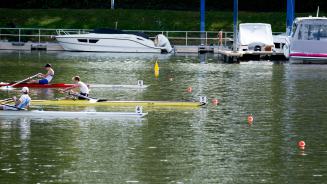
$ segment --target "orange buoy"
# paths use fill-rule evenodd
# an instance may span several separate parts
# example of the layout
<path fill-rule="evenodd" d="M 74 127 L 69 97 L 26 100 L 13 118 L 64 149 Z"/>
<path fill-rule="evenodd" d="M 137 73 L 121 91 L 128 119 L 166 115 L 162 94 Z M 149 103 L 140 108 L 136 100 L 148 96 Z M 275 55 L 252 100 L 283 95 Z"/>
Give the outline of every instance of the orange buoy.
<path fill-rule="evenodd" d="M 218 105 L 219 104 L 219 100 L 214 98 L 213 100 L 212 98 L 212 104 L 214 105 Z"/>
<path fill-rule="evenodd" d="M 187 88 L 187 92 L 190 93 L 192 92 L 192 87 L 191 86 Z"/>
<path fill-rule="evenodd" d="M 250 114 L 247 118 L 249 124 L 252 124 L 254 120 L 253 116 L 251 115 Z"/>
<path fill-rule="evenodd" d="M 301 149 L 305 149 L 306 144 L 305 143 L 303 140 L 298 142 L 298 147 Z"/>

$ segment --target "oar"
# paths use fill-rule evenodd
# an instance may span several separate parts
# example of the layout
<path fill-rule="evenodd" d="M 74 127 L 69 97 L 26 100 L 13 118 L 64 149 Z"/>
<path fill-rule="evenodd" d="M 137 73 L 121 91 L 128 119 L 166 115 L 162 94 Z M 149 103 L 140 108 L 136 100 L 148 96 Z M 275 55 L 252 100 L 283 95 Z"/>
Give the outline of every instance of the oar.
<path fill-rule="evenodd" d="M 70 92 L 67 94 L 74 96 L 86 99 L 90 101 L 91 103 L 100 102 L 107 101 L 107 99 L 100 99 L 92 98 L 82 95 L 76 93 L 72 93 Z"/>
<path fill-rule="evenodd" d="M 9 98 L 1 100 L 0 101 L 1 103 L 9 101 L 13 101 L 13 98 Z"/>
<path fill-rule="evenodd" d="M 27 78 L 26 78 L 11 85 L 7 86 L 0 87 L 3 89 L 10 89 L 19 84 L 26 81 L 36 77 L 40 74 L 39 73 L 37 74 L 36 74 Z"/>

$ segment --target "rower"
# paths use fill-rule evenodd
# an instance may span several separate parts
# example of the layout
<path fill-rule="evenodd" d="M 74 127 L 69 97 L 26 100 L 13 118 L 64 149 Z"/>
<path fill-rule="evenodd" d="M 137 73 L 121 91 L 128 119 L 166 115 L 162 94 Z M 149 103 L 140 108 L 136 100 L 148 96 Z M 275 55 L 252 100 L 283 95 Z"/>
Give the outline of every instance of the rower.
<path fill-rule="evenodd" d="M 67 91 L 75 88 L 79 88 L 80 92 L 78 93 L 82 96 L 88 97 L 89 95 L 89 89 L 87 85 L 83 82 L 81 81 L 79 76 L 76 76 L 72 78 L 73 82 L 75 83 L 74 86 L 66 88 L 62 90 L 59 90 L 63 93 Z M 84 99 L 85 101 L 85 98 L 79 96 L 78 99 L 80 100 Z"/>
<path fill-rule="evenodd" d="M 40 73 L 38 76 L 39 78 L 43 78 L 39 80 L 32 80 L 27 83 L 31 83 L 45 84 L 49 84 L 53 78 L 54 76 L 54 70 L 52 69 L 52 65 L 48 63 L 48 65 L 47 63 L 44 67 L 45 70 L 47 70 L 47 73 L 45 74 Z"/>
<path fill-rule="evenodd" d="M 27 87 L 23 87 L 21 91 L 22 93 L 21 97 L 18 100 L 15 95 L 13 98 L 12 98 L 15 104 L 16 105 L 0 105 L 0 110 L 25 110 L 29 107 L 31 99 L 28 94 L 29 92 L 29 88 Z"/>

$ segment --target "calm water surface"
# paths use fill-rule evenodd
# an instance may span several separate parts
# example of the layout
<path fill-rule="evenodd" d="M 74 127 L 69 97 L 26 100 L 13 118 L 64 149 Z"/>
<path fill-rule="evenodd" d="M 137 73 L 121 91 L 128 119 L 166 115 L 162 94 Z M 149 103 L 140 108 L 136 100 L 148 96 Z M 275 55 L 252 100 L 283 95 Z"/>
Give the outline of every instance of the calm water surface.
<path fill-rule="evenodd" d="M 220 100 L 220 106 L 209 105 L 205 108 L 185 109 L 143 109 L 150 114 L 142 120 L 86 119 L 57 119 L 44 117 L 34 118 L 0 117 L 0 183 L 165 183 L 327 183 L 327 95 L 327 65 L 302 65 L 274 64 L 270 62 L 250 62 L 238 64 L 220 64 L 215 55 L 179 55 L 175 56 L 163 55 L 86 53 L 69 53 L 65 52 L 53 53 L 40 52 L 24 53 L 11 53 L 1 52 L 0 57 L 0 81 L 13 81 L 22 79 L 42 71 L 41 66 L 50 62 L 54 67 L 56 74 L 54 82 L 70 82 L 72 76 L 79 74 L 84 82 L 102 84 L 135 84 L 139 78 L 151 87 L 145 90 L 116 90 L 101 88 L 93 88 L 90 95 L 115 100 L 197 100 L 200 95 L 206 95 L 209 100 L 216 98 Z M 39 90 L 32 89 L 31 94 L 32 99 L 51 99 L 64 96 L 51 89 Z M 132 111 L 134 107 L 117 109 L 103 108 L 51 107 L 50 110 L 69 110 Z M 14 91 L 0 91 L 0 98 L 7 98 L 20 93 Z M 160 74 L 157 79 L 154 75 L 153 69 L 155 60 L 159 60 Z M 307 145 L 304 151 L 297 148 L 297 143 L 304 139 Z M 247 122 L 247 114 L 253 114 L 254 122 L 250 127 Z M 190 85 L 193 89 L 192 94 L 185 91 Z"/>

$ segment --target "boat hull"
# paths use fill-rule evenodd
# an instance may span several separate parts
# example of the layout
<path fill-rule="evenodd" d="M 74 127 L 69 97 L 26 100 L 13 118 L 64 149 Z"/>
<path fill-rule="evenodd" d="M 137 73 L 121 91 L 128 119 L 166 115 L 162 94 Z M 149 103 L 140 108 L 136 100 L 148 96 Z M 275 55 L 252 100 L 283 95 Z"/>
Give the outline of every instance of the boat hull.
<path fill-rule="evenodd" d="M 155 46 L 153 41 L 140 37 L 134 35 L 122 34 L 117 35 L 113 34 L 82 34 L 78 35 L 67 35 L 55 36 L 60 45 L 67 51 L 91 52 L 104 52 L 127 53 L 162 53 L 162 48 Z M 90 43 L 89 40 L 97 40 L 97 43 Z M 85 40 L 88 42 L 80 42 Z"/>
<path fill-rule="evenodd" d="M 289 62 L 293 64 L 327 64 L 327 54 L 315 53 L 290 53 L 289 58 Z"/>
<path fill-rule="evenodd" d="M 199 102 L 184 102 L 164 101 L 110 101 L 94 102 L 86 100 L 32 100 L 31 104 L 33 105 L 31 106 L 104 106 L 113 107 L 118 106 L 133 107 L 137 106 L 150 107 L 174 107 L 179 108 L 188 107 L 199 107 L 203 105 L 205 105 Z"/>
<path fill-rule="evenodd" d="M 64 111 L 45 111 L 34 110 L 30 111 L 3 111 L 0 115 L 0 116 L 9 117 L 32 117 L 53 118 L 103 118 L 108 118 L 106 117 L 115 118 L 141 118 L 147 115 L 147 113 L 126 112 L 94 112 L 84 111 L 80 112 Z"/>
<path fill-rule="evenodd" d="M 59 83 L 49 84 L 32 84 L 23 83 L 13 86 L 16 88 L 28 87 L 31 88 L 65 88 L 74 86 L 74 84 Z M 126 89 L 144 89 L 148 87 L 148 85 L 118 85 L 100 84 L 89 84 L 87 85 L 91 88 L 106 88 L 121 89 L 119 88 Z M 0 87 L 4 87 L 9 86 L 15 83 L 0 83 Z"/>
<path fill-rule="evenodd" d="M 16 85 L 13 87 L 18 88 L 24 87 L 35 88 L 63 88 L 72 87 L 74 84 L 57 83 L 55 84 L 33 84 L 25 83 L 21 83 Z M 4 87 L 9 86 L 15 83 L 0 83 L 0 87 Z"/>

